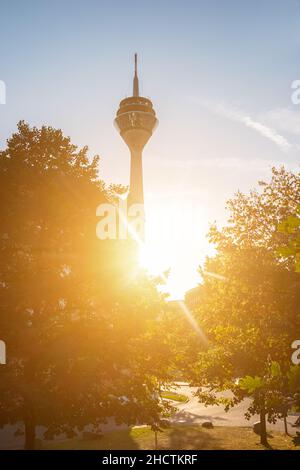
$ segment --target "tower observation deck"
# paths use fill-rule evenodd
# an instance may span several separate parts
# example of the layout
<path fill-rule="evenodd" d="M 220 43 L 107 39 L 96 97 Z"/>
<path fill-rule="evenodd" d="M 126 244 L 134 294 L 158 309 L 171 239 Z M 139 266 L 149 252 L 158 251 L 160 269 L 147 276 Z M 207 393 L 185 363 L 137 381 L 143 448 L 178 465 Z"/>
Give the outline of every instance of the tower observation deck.
<path fill-rule="evenodd" d="M 139 83 L 137 71 L 137 54 L 135 54 L 135 67 L 133 83 L 133 96 L 123 99 L 120 103 L 114 122 L 121 136 L 129 148 L 131 156 L 130 173 L 130 186 L 128 199 L 129 205 L 134 204 L 144 204 L 143 181 L 142 158 L 142 152 L 144 147 L 150 138 L 158 123 L 154 109 L 151 101 L 144 97 L 140 96 L 139 91 Z"/>

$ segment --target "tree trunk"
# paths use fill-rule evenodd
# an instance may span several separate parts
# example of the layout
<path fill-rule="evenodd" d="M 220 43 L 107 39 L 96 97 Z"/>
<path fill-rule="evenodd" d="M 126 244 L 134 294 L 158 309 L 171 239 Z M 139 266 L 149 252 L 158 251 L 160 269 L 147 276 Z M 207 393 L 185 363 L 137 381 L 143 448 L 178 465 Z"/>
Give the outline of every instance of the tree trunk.
<path fill-rule="evenodd" d="M 25 435 L 25 439 L 24 450 L 35 450 L 35 434 L 36 420 L 34 403 L 35 401 L 34 397 L 35 395 L 34 381 L 35 373 L 35 362 L 32 356 L 28 358 L 28 359 L 24 367 L 24 371 L 25 383 L 26 386 L 24 396 L 24 419 Z"/>
<path fill-rule="evenodd" d="M 266 420 L 266 413 L 264 407 L 262 406 L 260 413 L 260 438 L 261 444 L 267 447 L 269 447 L 269 444 L 267 439 Z"/>
<path fill-rule="evenodd" d="M 159 449 L 158 448 L 158 440 L 157 431 L 154 431 L 155 435 L 155 450 Z"/>
<path fill-rule="evenodd" d="M 285 414 L 283 418 L 284 419 L 284 423 L 285 433 L 286 435 L 290 434 L 288 433 L 287 420 L 287 415 Z"/>
<path fill-rule="evenodd" d="M 25 440 L 24 449 L 27 450 L 34 450 L 35 448 L 35 422 L 33 409 L 29 408 L 25 410 L 25 417 L 24 421 L 25 429 Z"/>

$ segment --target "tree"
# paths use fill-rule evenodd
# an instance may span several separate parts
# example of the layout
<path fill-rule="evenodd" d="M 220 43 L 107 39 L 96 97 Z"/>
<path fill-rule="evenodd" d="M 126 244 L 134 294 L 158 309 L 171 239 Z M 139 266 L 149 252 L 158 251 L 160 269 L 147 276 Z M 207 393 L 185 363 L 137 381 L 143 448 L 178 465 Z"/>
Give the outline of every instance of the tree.
<path fill-rule="evenodd" d="M 291 215 L 287 217 L 284 221 L 279 224 L 278 230 L 288 236 L 288 240 L 285 246 L 282 246 L 277 250 L 278 254 L 284 258 L 292 259 L 294 263 L 296 273 L 300 273 L 300 206 L 298 206 L 295 215 Z M 300 372 L 299 367 L 295 366 L 291 368 L 289 375 L 289 379 L 290 389 L 294 397 L 294 404 L 297 404 L 298 410 L 300 407 Z M 295 439 L 295 443 L 298 443 L 299 437 Z M 298 417 L 297 423 L 299 423 L 299 419 Z"/>
<path fill-rule="evenodd" d="M 209 239 L 214 244 L 218 250 L 233 248 L 233 247 L 244 248 L 260 247 L 264 249 L 273 250 L 281 246 L 288 238 L 285 233 L 278 231 L 278 225 L 288 217 L 294 215 L 299 204 L 300 184 L 300 179 L 299 175 L 288 171 L 283 167 L 278 168 L 272 167 L 272 176 L 270 182 L 260 181 L 258 183 L 262 191 L 252 190 L 249 194 L 244 194 L 239 191 L 236 193 L 235 197 L 227 202 L 226 208 L 230 213 L 227 225 L 220 230 L 213 224 L 209 233 Z"/>
<path fill-rule="evenodd" d="M 295 329 L 300 326 L 300 283 L 290 261 L 278 256 L 276 251 L 287 239 L 286 234 L 277 231 L 278 224 L 293 213 L 300 202 L 300 177 L 289 172 L 282 168 L 278 169 L 273 168 L 271 182 L 260 182 L 262 192 L 252 191 L 248 196 L 239 192 L 227 205 L 231 213 L 227 226 L 220 230 L 214 224 L 209 232 L 210 241 L 216 245 L 217 255 L 207 259 L 204 268 L 200 270 L 203 280 L 203 286 L 200 300 L 194 309 L 194 314 L 211 343 L 209 350 L 200 352 L 191 373 L 192 383 L 199 386 L 198 395 L 201 400 L 208 404 L 223 402 L 227 409 L 241 401 L 247 392 L 247 380 L 265 384 L 268 376 L 268 364 L 277 362 L 284 376 L 290 367 L 290 346 L 293 339 Z M 268 380 L 268 397 L 260 390 L 248 412 L 260 412 L 262 424 L 261 440 L 264 445 L 267 441 L 265 421 L 267 413 L 269 421 L 275 421 L 279 415 L 273 405 L 279 406 L 279 395 L 284 403 L 284 396 L 279 394 L 276 381 Z M 232 395 L 230 399 L 219 398 L 217 392 L 231 389 Z M 242 391 L 237 380 L 248 376 L 252 379 L 243 379 L 245 387 Z"/>
<path fill-rule="evenodd" d="M 298 206 L 295 214 L 287 217 L 284 221 L 280 223 L 278 228 L 279 232 L 286 234 L 288 237 L 288 242 L 286 246 L 283 246 L 278 249 L 278 254 L 286 258 L 293 258 L 296 272 L 300 272 L 300 206 Z"/>
<path fill-rule="evenodd" d="M 88 147 L 79 150 L 61 131 L 45 126 L 39 129 L 20 121 L 16 133 L 8 140 L 6 149 L 0 152 L 0 208 L 2 217 L 0 243 L 1 254 L 0 275 L 0 331 L 7 345 L 7 365 L 0 368 L 0 425 L 23 421 L 25 426 L 25 449 L 34 448 L 36 424 L 47 426 L 46 436 L 50 437 L 62 431 L 71 436 L 87 424 L 97 427 L 111 415 L 119 422 L 157 424 L 165 408 L 157 396 L 158 380 L 156 374 L 160 368 L 160 378 L 164 376 L 169 361 L 154 365 L 151 359 L 154 331 L 164 308 L 163 298 L 158 294 L 155 282 L 145 276 L 132 261 L 132 243 L 96 239 L 96 206 L 112 199 L 114 187 L 107 188 L 98 176 L 99 156 L 88 159 Z"/>

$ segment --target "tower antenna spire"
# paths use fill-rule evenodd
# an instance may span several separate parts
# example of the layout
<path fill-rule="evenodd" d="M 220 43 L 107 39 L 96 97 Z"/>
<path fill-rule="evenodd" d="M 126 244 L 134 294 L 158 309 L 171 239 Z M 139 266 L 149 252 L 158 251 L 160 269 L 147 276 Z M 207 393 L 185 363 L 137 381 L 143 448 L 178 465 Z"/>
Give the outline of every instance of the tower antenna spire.
<path fill-rule="evenodd" d="M 137 72 L 137 54 L 136 52 L 134 57 L 135 63 L 135 70 L 133 84 L 133 95 L 134 97 L 138 97 L 139 95 L 139 82 Z"/>
<path fill-rule="evenodd" d="M 140 204 L 139 209 L 136 207 L 142 217 L 144 200 L 143 183 L 142 154 L 145 146 L 151 137 L 158 122 L 152 103 L 149 99 L 139 95 L 139 87 L 137 65 L 137 54 L 134 54 L 134 63 L 133 96 L 122 99 L 114 122 L 122 138 L 129 148 L 131 156 L 130 165 L 130 186 L 128 198 L 128 209 L 135 204 Z M 142 221 L 138 230 L 140 238 L 144 240 L 143 227 Z"/>

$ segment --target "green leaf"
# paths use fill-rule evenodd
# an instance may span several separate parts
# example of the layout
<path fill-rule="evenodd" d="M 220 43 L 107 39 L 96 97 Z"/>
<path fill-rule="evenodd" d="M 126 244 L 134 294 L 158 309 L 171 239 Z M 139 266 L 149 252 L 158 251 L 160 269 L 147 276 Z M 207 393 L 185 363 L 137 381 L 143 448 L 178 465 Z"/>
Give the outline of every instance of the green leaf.
<path fill-rule="evenodd" d="M 260 377 L 256 376 L 254 377 L 250 376 L 246 376 L 240 380 L 239 385 L 242 390 L 246 390 L 247 392 L 251 394 L 257 390 L 263 387 L 263 379 Z"/>
<path fill-rule="evenodd" d="M 297 365 L 292 365 L 289 370 L 287 376 L 288 376 L 289 386 L 290 390 L 294 392 L 299 390 L 300 386 L 300 367 Z"/>
<path fill-rule="evenodd" d="M 271 374 L 273 377 L 277 377 L 281 375 L 281 371 L 280 364 L 278 362 L 274 361 L 272 361 L 270 369 L 271 370 Z"/>
<path fill-rule="evenodd" d="M 294 254 L 294 249 L 289 246 L 285 246 L 278 248 L 277 253 L 282 256 L 285 257 L 286 257 L 290 256 Z"/>

